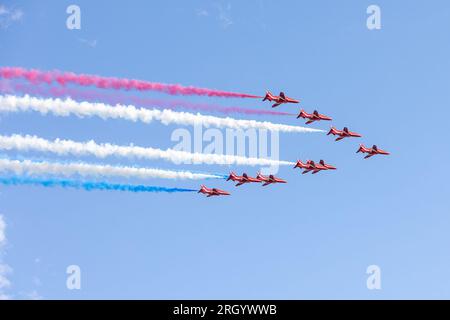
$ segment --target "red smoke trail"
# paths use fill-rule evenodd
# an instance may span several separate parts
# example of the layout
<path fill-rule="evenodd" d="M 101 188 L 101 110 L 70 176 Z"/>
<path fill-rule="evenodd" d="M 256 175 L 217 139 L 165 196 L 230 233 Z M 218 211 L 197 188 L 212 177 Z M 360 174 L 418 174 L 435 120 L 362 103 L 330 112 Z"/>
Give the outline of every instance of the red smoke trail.
<path fill-rule="evenodd" d="M 169 84 L 157 83 L 131 79 L 124 79 L 108 77 L 103 77 L 96 75 L 77 74 L 69 72 L 53 71 L 42 71 L 34 69 L 30 70 L 18 67 L 2 67 L 0 70 L 0 76 L 7 79 L 20 78 L 25 79 L 33 84 L 44 83 L 51 84 L 55 82 L 63 86 L 69 83 L 76 84 L 82 86 L 93 86 L 104 89 L 151 91 L 156 91 L 173 95 L 193 95 L 215 97 L 255 98 L 261 98 L 258 96 L 203 88 L 199 88 L 191 86 L 188 87 L 176 84 Z"/>
<path fill-rule="evenodd" d="M 151 99 L 114 93 L 100 93 L 96 91 L 81 90 L 76 88 L 56 87 L 51 87 L 35 85 L 30 85 L 22 83 L 17 83 L 7 80 L 0 80 L 0 93 L 23 93 L 45 97 L 60 98 L 70 97 L 76 100 L 85 100 L 93 102 L 104 102 L 110 104 L 131 104 L 142 107 L 166 109 L 179 109 L 181 108 L 200 111 L 213 112 L 218 112 L 226 114 L 270 115 L 284 116 L 289 115 L 296 115 L 291 113 L 268 110 L 248 109 L 246 108 L 199 103 L 194 103 L 178 100 L 167 100 Z"/>

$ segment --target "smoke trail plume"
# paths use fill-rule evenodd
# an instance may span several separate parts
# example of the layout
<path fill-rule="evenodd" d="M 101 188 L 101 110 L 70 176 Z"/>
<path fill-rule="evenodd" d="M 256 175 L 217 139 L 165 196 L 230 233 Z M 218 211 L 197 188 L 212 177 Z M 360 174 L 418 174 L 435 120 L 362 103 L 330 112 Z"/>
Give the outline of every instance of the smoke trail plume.
<path fill-rule="evenodd" d="M 42 71 L 34 69 L 30 70 L 18 67 L 2 67 L 0 70 L 0 77 L 7 79 L 21 78 L 33 83 L 46 83 L 48 84 L 57 83 L 63 86 L 67 84 L 75 84 L 81 86 L 93 86 L 104 89 L 126 90 L 155 91 L 173 95 L 193 95 L 215 97 L 253 98 L 260 98 L 259 96 L 204 88 L 200 88 L 192 86 L 184 86 L 177 84 L 168 84 L 151 82 L 139 80 L 122 78 L 104 77 L 98 75 L 76 74 L 71 72 L 51 71 Z"/>
<path fill-rule="evenodd" d="M 138 193 L 143 192 L 154 193 L 158 193 L 162 192 L 166 193 L 195 192 L 195 189 L 175 188 L 171 188 L 155 186 L 125 184 L 118 184 L 103 182 L 80 181 L 72 180 L 50 179 L 38 179 L 26 177 L 0 177 L 0 183 L 7 186 L 16 185 L 30 185 L 48 187 L 56 187 L 80 189 L 90 191 L 94 190 L 113 191 L 122 191 Z"/>
<path fill-rule="evenodd" d="M 195 173 L 187 171 L 176 171 L 148 168 L 144 168 L 120 166 L 103 165 L 83 163 L 68 163 L 46 162 L 47 161 L 38 162 L 27 160 L 13 160 L 2 158 L 0 160 L 0 172 L 11 173 L 18 175 L 38 176 L 49 175 L 64 176 L 64 177 L 76 175 L 84 177 L 88 176 L 99 177 L 105 177 L 114 176 L 118 177 L 146 179 L 152 178 L 167 179 L 189 179 L 193 180 L 208 179 L 225 179 L 223 175 L 200 173 Z"/>
<path fill-rule="evenodd" d="M 86 142 L 78 142 L 70 140 L 66 140 L 56 139 L 52 141 L 37 137 L 28 135 L 24 136 L 20 135 L 14 135 L 8 136 L 0 135 L 0 149 L 7 150 L 48 152 L 60 155 L 89 156 L 94 156 L 98 158 L 104 158 L 112 156 L 121 157 L 152 160 L 161 159 L 175 163 L 186 162 L 226 165 L 248 165 L 253 166 L 294 165 L 294 162 L 285 161 L 260 158 L 249 158 L 240 156 L 211 154 L 193 153 L 169 149 L 165 150 L 147 147 L 131 146 L 122 146 L 110 144 L 98 144 L 93 140 Z"/>
<path fill-rule="evenodd" d="M 277 124 L 265 121 L 261 122 L 253 120 L 240 120 L 228 117 L 224 118 L 199 114 L 195 114 L 183 112 L 177 112 L 170 110 L 162 110 L 138 108 L 131 105 L 119 105 L 113 106 L 100 103 L 78 102 L 71 99 L 42 99 L 26 95 L 22 97 L 10 95 L 0 96 L 0 112 L 10 112 L 33 111 L 39 112 L 43 114 L 51 113 L 58 116 L 62 116 L 77 115 L 79 118 L 97 116 L 103 119 L 122 119 L 135 122 L 140 121 L 145 123 L 149 123 L 154 120 L 159 121 L 166 125 L 172 124 L 185 125 L 198 125 L 211 126 L 221 128 L 244 129 L 263 129 L 271 131 L 292 132 L 325 132 L 322 130 L 281 124 Z"/>
<path fill-rule="evenodd" d="M 295 116 L 298 114 L 262 109 L 252 109 L 233 106 L 223 106 L 205 103 L 196 103 L 180 100 L 171 100 L 153 99 L 122 94 L 115 92 L 100 92 L 92 90 L 80 90 L 79 88 L 57 87 L 52 87 L 13 82 L 5 79 L 0 80 L 0 93 L 5 94 L 13 94 L 17 93 L 33 95 L 49 98 L 72 98 L 78 101 L 82 100 L 93 102 L 104 102 L 110 104 L 133 104 L 140 107 L 163 109 L 185 109 L 208 112 L 216 112 L 226 114 L 240 114 L 262 116 L 262 115 L 281 116 Z"/>

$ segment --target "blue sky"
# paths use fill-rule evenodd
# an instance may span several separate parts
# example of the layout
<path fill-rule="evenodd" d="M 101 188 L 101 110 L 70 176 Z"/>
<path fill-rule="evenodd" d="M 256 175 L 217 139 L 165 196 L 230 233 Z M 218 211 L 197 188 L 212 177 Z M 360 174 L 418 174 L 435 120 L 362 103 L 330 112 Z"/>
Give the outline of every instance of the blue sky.
<path fill-rule="evenodd" d="M 450 223 L 448 138 L 450 54 L 450 4 L 446 0 L 423 3 L 404 1 L 258 1 L 134 1 L 125 3 L 106 1 L 0 1 L 5 8 L 22 11 L 20 17 L 3 17 L 0 24 L 0 65 L 50 70 L 55 69 L 189 85 L 258 94 L 270 89 L 301 98 L 304 109 L 316 109 L 333 117 L 336 127 L 346 126 L 364 135 L 364 139 L 336 142 L 323 134 L 280 134 L 280 159 L 324 159 L 338 167 L 337 171 L 304 176 L 286 166 L 278 173 L 290 183 L 263 189 L 252 184 L 237 189 L 223 180 L 214 185 L 233 192 L 232 197 L 208 199 L 196 194 L 140 194 L 52 189 L 25 186 L 0 188 L 0 212 L 7 224 L 2 259 L 14 271 L 7 276 L 12 285 L 4 291 L 13 298 L 41 297 L 63 299 L 123 298 L 154 299 L 174 298 L 193 299 L 233 298 L 238 299 L 333 299 L 450 298 L 448 231 Z M 0 115 L 0 134 L 34 134 L 48 139 L 61 138 L 171 148 L 170 136 L 176 126 L 133 124 L 125 121 L 46 117 L 35 114 Z M 250 100 L 193 97 L 188 100 L 254 108 L 269 108 L 268 104 Z M 375 157 L 367 161 L 355 153 L 359 142 L 377 145 L 392 152 L 391 157 Z M 382 30 L 366 29 L 366 8 L 372 3 L 381 6 Z M 66 289 L 66 266 L 74 264 L 81 266 L 82 290 Z M 81 6 L 81 30 L 66 29 L 66 7 L 72 3 Z M 375 264 L 381 268 L 382 290 L 366 289 L 366 267 Z M 253 173 L 256 168 L 196 165 L 178 166 L 182 169 L 228 173 L 231 169 Z M 197 188 L 196 182 L 155 180 L 148 184 Z M 263 116 L 257 119 L 296 125 L 296 118 Z M 135 164 L 179 169 L 169 163 L 140 162 Z M 108 162 L 133 165 L 133 161 L 112 159 Z M 285 106 L 279 110 L 297 112 L 297 106 Z M 171 99 L 149 92 L 142 96 Z M 314 125 L 327 130 L 328 122 Z"/>

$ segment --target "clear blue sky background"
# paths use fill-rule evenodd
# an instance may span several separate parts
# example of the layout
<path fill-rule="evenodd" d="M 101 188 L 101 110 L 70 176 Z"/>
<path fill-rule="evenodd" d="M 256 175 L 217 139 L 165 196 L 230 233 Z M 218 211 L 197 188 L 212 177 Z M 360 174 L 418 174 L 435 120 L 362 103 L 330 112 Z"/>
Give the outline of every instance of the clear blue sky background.
<path fill-rule="evenodd" d="M 346 126 L 365 135 L 361 142 L 377 145 L 392 152 L 391 157 L 375 157 L 367 161 L 355 153 L 359 140 L 345 140 L 338 143 L 323 134 L 280 134 L 280 159 L 324 159 L 339 167 L 337 171 L 303 176 L 287 166 L 278 173 L 290 183 L 268 188 L 252 185 L 236 190 L 230 183 L 218 181 L 215 186 L 233 191 L 232 197 L 208 199 L 196 194 L 136 194 L 112 192 L 92 192 L 32 187 L 1 187 L 0 211 L 6 219 L 8 244 L 3 260 L 14 269 L 8 293 L 19 299 L 34 291 L 43 298 L 205 298 L 264 298 L 287 299 L 316 298 L 450 298 L 449 255 L 450 232 L 448 120 L 450 97 L 450 4 L 446 1 L 241 1 L 74 1 L 1 1 L 5 6 L 22 9 L 23 18 L 0 31 L 0 65 L 45 69 L 57 69 L 262 94 L 266 89 L 283 90 L 302 99 L 306 110 L 316 108 L 333 117 L 336 127 Z M 46 117 L 31 114 L 1 116 L 0 134 L 34 134 L 50 139 L 56 137 L 168 148 L 174 126 L 134 124 L 125 121 Z M 66 266 L 77 263 L 82 269 L 82 290 L 69 291 L 66 287 Z M 382 10 L 382 30 L 371 31 L 366 28 L 366 7 L 375 2 Z M 66 30 L 66 6 L 74 3 L 82 8 L 82 30 Z M 382 291 L 366 289 L 366 268 L 373 263 L 382 268 Z M 251 100 L 196 98 L 189 100 L 267 109 L 270 105 Z M 205 165 L 192 167 L 150 162 L 145 165 L 226 173 L 233 168 Z M 156 185 L 197 187 L 197 182 L 147 181 Z M 297 124 L 295 117 L 258 117 L 270 121 Z M 297 111 L 297 106 L 281 106 L 281 111 Z M 111 159 L 109 163 L 130 164 L 134 162 Z M 315 126 L 328 129 L 327 122 Z M 253 172 L 256 168 L 236 168 Z M 153 92 L 143 96 L 156 97 Z"/>

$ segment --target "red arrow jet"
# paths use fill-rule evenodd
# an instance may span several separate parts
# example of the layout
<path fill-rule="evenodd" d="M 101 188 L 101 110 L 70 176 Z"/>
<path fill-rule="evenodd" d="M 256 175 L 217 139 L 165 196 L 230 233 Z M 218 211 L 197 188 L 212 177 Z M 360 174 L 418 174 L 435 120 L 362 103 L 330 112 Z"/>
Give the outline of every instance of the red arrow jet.
<path fill-rule="evenodd" d="M 313 163 L 313 164 L 315 167 L 315 169 L 312 173 L 314 174 L 320 171 L 325 170 L 336 170 L 336 167 L 333 166 L 325 163 L 324 160 L 320 160 L 318 165 Z"/>
<path fill-rule="evenodd" d="M 319 121 L 324 120 L 329 121 L 333 119 L 329 117 L 322 114 L 319 114 L 317 110 L 314 110 L 312 114 L 310 114 L 306 112 L 302 109 L 297 117 L 297 118 L 310 119 L 304 124 L 309 124 L 314 122 L 315 121 Z"/>
<path fill-rule="evenodd" d="M 245 173 L 244 172 L 242 176 L 239 176 L 237 175 L 233 172 L 232 171 L 227 179 L 227 181 L 231 180 L 235 182 L 239 182 L 234 186 L 239 186 L 246 183 L 252 183 L 252 182 L 256 183 L 260 183 L 261 181 L 258 179 L 250 177 Z"/>
<path fill-rule="evenodd" d="M 201 189 L 197 192 L 200 193 L 207 195 L 207 197 L 216 196 L 227 195 L 231 195 L 228 192 L 215 188 L 210 189 L 203 185 L 201 185 Z"/>
<path fill-rule="evenodd" d="M 271 101 L 276 103 L 272 105 L 272 109 L 273 108 L 285 103 L 299 103 L 299 100 L 296 100 L 285 96 L 284 92 L 280 92 L 279 96 L 277 96 L 273 95 L 270 91 L 267 91 L 265 96 L 263 100 L 261 101 L 267 101 L 265 100 Z"/>
<path fill-rule="evenodd" d="M 366 147 L 362 144 L 360 144 L 360 146 L 357 152 L 355 153 L 359 153 L 359 152 L 363 153 L 367 153 L 369 155 L 367 155 L 363 158 L 366 159 L 373 156 L 374 155 L 380 154 L 383 155 L 389 155 L 390 153 L 386 151 L 379 149 L 378 148 L 376 145 L 373 145 L 372 148 L 368 148 Z"/>
<path fill-rule="evenodd" d="M 338 135 L 339 137 L 334 140 L 337 141 L 338 141 L 343 139 L 347 137 L 361 137 L 363 136 L 359 134 L 354 132 L 349 131 L 347 127 L 344 127 L 342 131 L 335 128 L 336 127 L 331 127 L 330 131 L 326 134 L 328 135 L 332 134 L 333 135 Z"/>
<path fill-rule="evenodd" d="M 279 183 L 287 183 L 287 181 L 280 178 L 278 178 L 273 175 L 265 176 L 260 173 L 258 173 L 256 177 L 259 181 L 264 182 L 262 186 L 266 186 L 270 184 Z"/>

